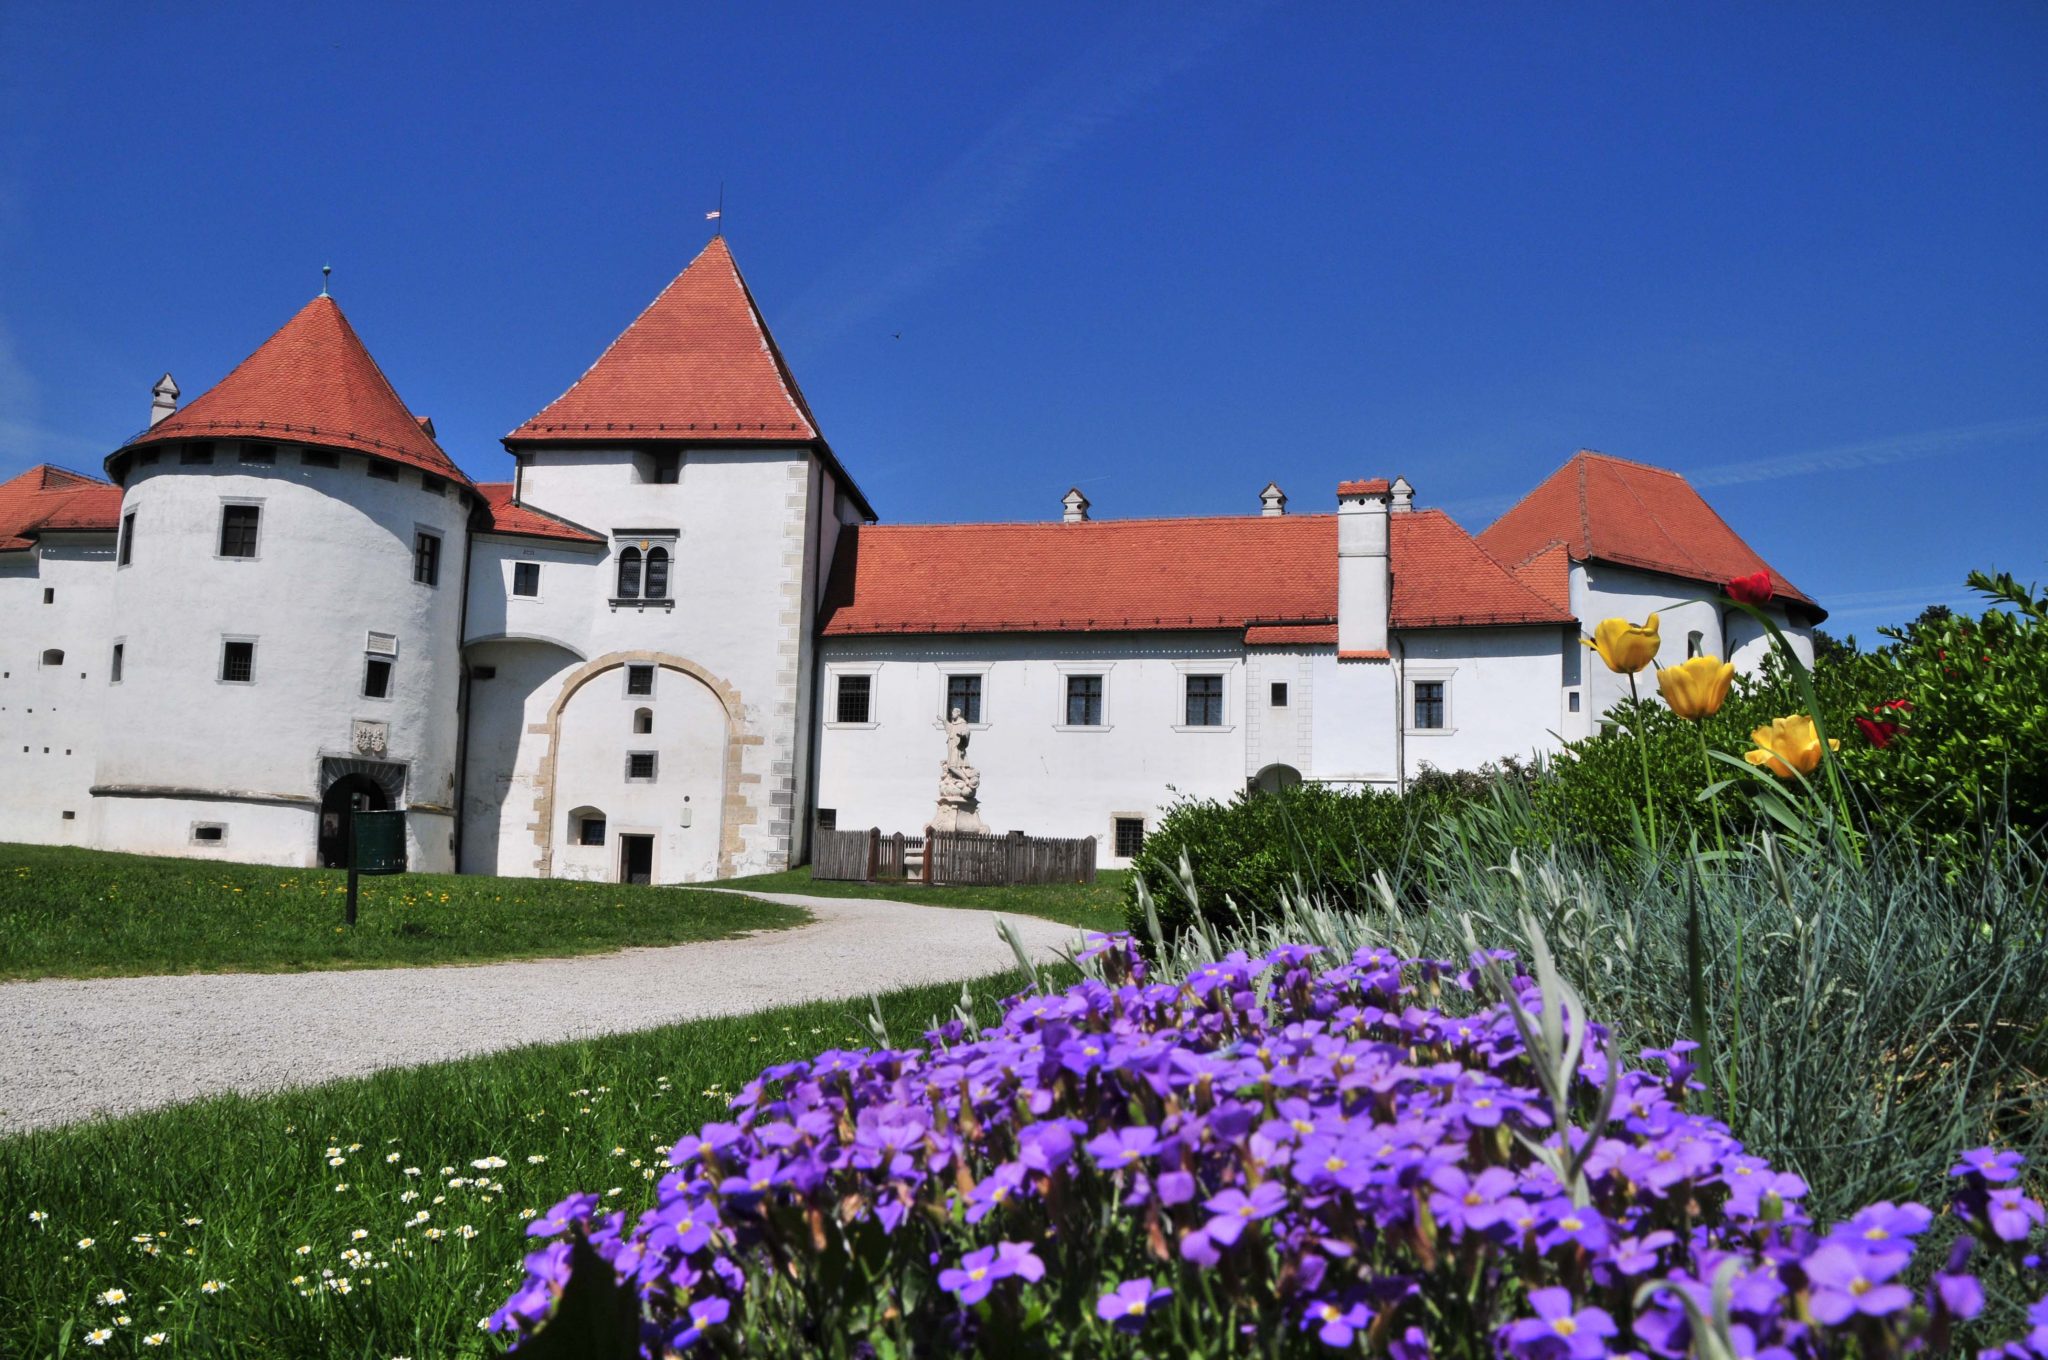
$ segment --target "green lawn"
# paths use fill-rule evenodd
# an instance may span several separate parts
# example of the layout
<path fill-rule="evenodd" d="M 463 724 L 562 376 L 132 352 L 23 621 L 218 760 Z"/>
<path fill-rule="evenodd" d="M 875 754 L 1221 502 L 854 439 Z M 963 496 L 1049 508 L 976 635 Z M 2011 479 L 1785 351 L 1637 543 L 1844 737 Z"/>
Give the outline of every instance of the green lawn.
<path fill-rule="evenodd" d="M 0 1356 L 100 1355 L 434 1357 L 496 1353 L 476 1324 L 501 1302 L 521 1274 L 524 1216 L 578 1190 L 597 1190 L 633 1214 L 651 1204 L 661 1161 L 676 1138 L 723 1113 L 725 1097 L 768 1064 L 835 1046 L 868 1046 L 867 1002 L 815 1004 L 586 1042 L 538 1047 L 260 1098 L 225 1097 L 140 1116 L 0 1139 Z M 936 1018 L 950 1017 L 961 988 L 956 984 L 895 992 L 882 999 L 892 1039 L 912 1042 Z M 974 985 L 982 1021 L 994 1019 L 994 1002 L 1024 987 L 1021 976 L 999 976 Z M 85 1350 L 89 1332 L 110 1330 L 104 1350 Z"/>
<path fill-rule="evenodd" d="M 702 891 L 564 881 L 419 874 L 361 880 L 359 922 L 352 931 L 343 927 L 345 876 L 341 871 L 291 869 L 0 843 L 0 979 L 402 966 L 589 954 L 631 946 L 685 943 L 798 924 L 806 917 L 799 910 Z"/>
<path fill-rule="evenodd" d="M 719 884 L 723 887 L 844 897 L 883 898 L 938 906 L 961 907 L 1039 917 L 1090 930 L 1111 931 L 1123 929 L 1122 896 L 1129 873 L 1121 870 L 1099 871 L 1095 884 L 1064 884 L 1000 887 L 924 886 L 912 883 L 866 883 L 811 879 L 809 867 L 736 879 Z"/>

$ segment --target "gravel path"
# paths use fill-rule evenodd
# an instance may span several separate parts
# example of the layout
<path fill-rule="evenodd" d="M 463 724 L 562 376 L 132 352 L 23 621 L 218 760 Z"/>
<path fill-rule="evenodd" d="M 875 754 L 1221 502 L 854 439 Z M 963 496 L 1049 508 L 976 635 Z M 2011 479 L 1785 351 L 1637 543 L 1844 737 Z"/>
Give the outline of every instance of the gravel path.
<path fill-rule="evenodd" d="M 222 1092 L 264 1092 L 543 1042 L 553 1042 L 994 973 L 1012 966 L 1014 956 L 995 931 L 995 913 L 879 900 L 752 892 L 762 900 L 803 907 L 815 918 L 807 925 L 732 939 L 566 959 L 467 966 L 264 974 L 214 974 L 0 983 L 0 1133 L 156 1107 Z M 1011 917 L 1028 947 L 1047 958 L 1079 934 L 1071 927 L 1030 917 Z"/>

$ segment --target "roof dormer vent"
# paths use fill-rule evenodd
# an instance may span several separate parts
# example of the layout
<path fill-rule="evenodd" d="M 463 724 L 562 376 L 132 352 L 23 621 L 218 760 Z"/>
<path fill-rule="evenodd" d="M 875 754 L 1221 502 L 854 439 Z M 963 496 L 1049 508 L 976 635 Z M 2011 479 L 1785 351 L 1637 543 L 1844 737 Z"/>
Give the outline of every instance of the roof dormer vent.
<path fill-rule="evenodd" d="M 1413 511 L 1414 486 L 1403 476 L 1397 476 L 1391 487 L 1391 504 L 1390 508 L 1393 513 L 1400 513 Z"/>
<path fill-rule="evenodd" d="M 1063 522 L 1070 524 L 1088 522 L 1090 502 L 1077 487 L 1072 487 L 1062 499 L 1063 511 Z"/>
<path fill-rule="evenodd" d="M 171 374 L 166 372 L 152 390 L 152 399 L 149 425 L 153 427 L 161 421 L 175 412 L 180 391 Z"/>
<path fill-rule="evenodd" d="M 1287 497 L 1276 482 L 1269 482 L 1260 494 L 1261 515 L 1267 517 L 1284 516 Z"/>

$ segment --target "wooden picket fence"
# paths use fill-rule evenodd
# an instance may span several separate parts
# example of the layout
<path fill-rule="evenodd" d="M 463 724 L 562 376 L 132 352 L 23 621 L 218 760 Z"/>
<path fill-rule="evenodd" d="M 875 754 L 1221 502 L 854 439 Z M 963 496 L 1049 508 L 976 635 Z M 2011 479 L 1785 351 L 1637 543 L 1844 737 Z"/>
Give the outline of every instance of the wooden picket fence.
<path fill-rule="evenodd" d="M 878 828 L 846 830 L 818 827 L 812 838 L 812 878 L 819 880 L 866 881 L 916 881 L 926 884 L 1000 886 L 1096 881 L 1096 839 L 1033 838 L 1016 831 L 1005 835 L 936 832 L 928 827 L 923 838 L 881 833 Z"/>

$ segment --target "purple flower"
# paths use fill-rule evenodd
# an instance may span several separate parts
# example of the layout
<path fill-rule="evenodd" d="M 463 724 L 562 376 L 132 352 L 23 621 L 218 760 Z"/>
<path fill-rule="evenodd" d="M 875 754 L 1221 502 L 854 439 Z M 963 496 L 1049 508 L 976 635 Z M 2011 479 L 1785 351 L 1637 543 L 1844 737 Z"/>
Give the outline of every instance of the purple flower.
<path fill-rule="evenodd" d="M 2015 1179 L 2025 1159 L 2018 1151 L 1996 1149 L 1988 1146 L 1974 1149 L 1964 1153 L 1958 1163 L 1950 1168 L 1948 1174 L 1952 1176 L 1978 1176 L 1988 1181 L 2002 1183 Z"/>
<path fill-rule="evenodd" d="M 1095 1307 L 1098 1317 L 1111 1323 L 1120 1333 L 1133 1334 L 1141 1330 L 1149 1311 L 1172 1296 L 1172 1289 L 1154 1286 L 1149 1277 L 1124 1281 L 1113 1291 L 1103 1294 Z"/>
<path fill-rule="evenodd" d="M 1361 1302 L 1342 1303 L 1329 1300 L 1316 1300 L 1309 1304 L 1301 1325 L 1303 1330 L 1315 1326 L 1318 1339 L 1327 1346 L 1341 1349 L 1351 1347 L 1358 1331 L 1370 1324 L 1371 1311 Z"/>
<path fill-rule="evenodd" d="M 1801 1264 L 1811 1286 L 1810 1309 L 1816 1320 L 1833 1327 L 1856 1315 L 1883 1317 L 1903 1310 L 1912 1303 L 1912 1293 L 1903 1286 L 1888 1282 L 1903 1260 L 1895 1254 L 1864 1255 L 1835 1242 L 1821 1247 Z"/>
<path fill-rule="evenodd" d="M 1255 1187 L 1249 1196 L 1234 1188 L 1225 1191 L 1205 1202 L 1204 1206 L 1215 1216 L 1204 1227 L 1211 1239 L 1225 1246 L 1234 1245 L 1247 1225 L 1254 1221 L 1270 1217 L 1287 1207 L 1288 1197 L 1285 1188 L 1273 1181 L 1266 1181 Z"/>
<path fill-rule="evenodd" d="M 1158 1143 L 1158 1131 L 1148 1126 L 1132 1126 L 1105 1133 L 1086 1143 L 1086 1149 L 1102 1170 L 1112 1171 L 1128 1168 L 1153 1151 Z"/>
<path fill-rule="evenodd" d="M 2040 1203 L 2026 1196 L 2016 1186 L 1993 1190 L 1989 1193 L 1985 1216 L 1994 1234 L 2003 1242 L 2024 1242 L 2033 1228 L 2042 1225 L 2045 1211 Z"/>
<path fill-rule="evenodd" d="M 955 1294 L 962 1306 L 972 1306 L 987 1297 L 997 1282 L 1014 1276 L 1035 1282 L 1044 1276 L 1044 1266 L 1027 1243 L 1004 1243 L 997 1246 L 981 1248 L 966 1255 L 957 1268 L 941 1271 L 938 1282 L 941 1288 Z"/>
<path fill-rule="evenodd" d="M 573 1223 L 587 1221 L 598 1207 L 601 1198 L 595 1194 L 582 1193 L 570 1195 L 527 1224 L 526 1235 L 530 1237 L 547 1237 L 563 1232 Z"/>
<path fill-rule="evenodd" d="M 1607 1222 L 1597 1209 L 1587 1206 L 1575 1206 L 1567 1199 L 1557 1198 L 1535 1206 L 1539 1224 L 1537 1240 L 1540 1249 L 1547 1252 L 1566 1242 L 1572 1242 L 1591 1252 L 1598 1252 L 1606 1246 L 1610 1236 Z"/>
<path fill-rule="evenodd" d="M 1515 1354 L 1528 1357 L 1570 1356 L 1574 1360 L 1593 1360 L 1606 1354 L 1605 1339 L 1616 1335 L 1618 1328 L 1608 1313 L 1594 1306 L 1575 1311 L 1569 1291 L 1553 1287 L 1531 1291 L 1528 1300 L 1538 1316 L 1513 1322 L 1505 1329 L 1504 1338 Z"/>
<path fill-rule="evenodd" d="M 726 1321 L 731 1311 L 729 1300 L 715 1297 L 690 1304 L 688 1312 L 688 1326 L 681 1331 L 674 1343 L 677 1349 L 686 1349 L 702 1337 L 707 1330 Z"/>

